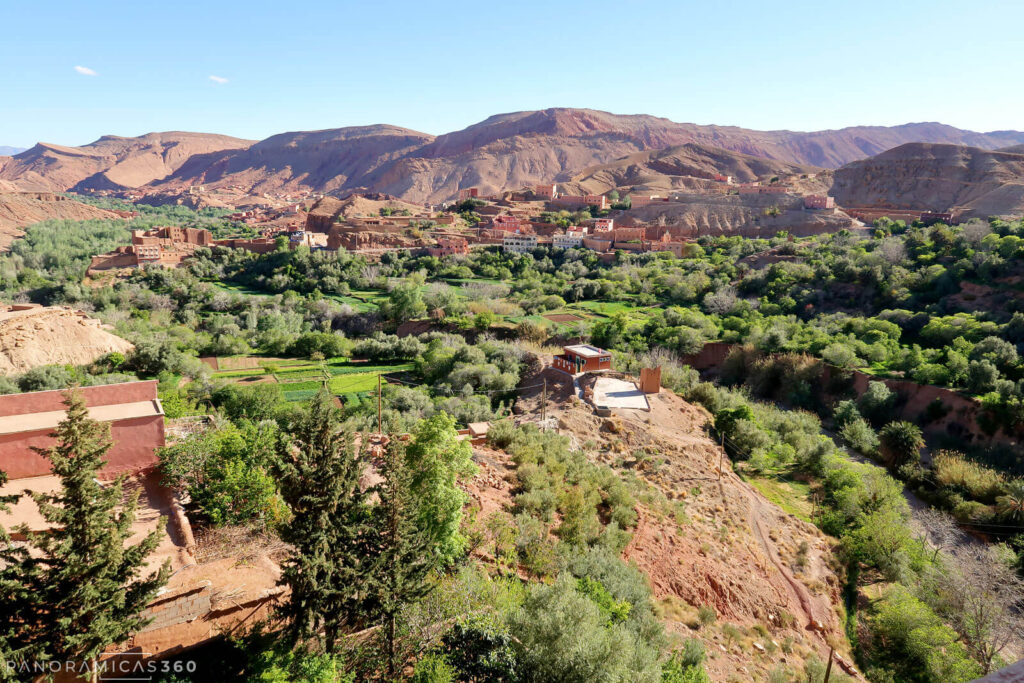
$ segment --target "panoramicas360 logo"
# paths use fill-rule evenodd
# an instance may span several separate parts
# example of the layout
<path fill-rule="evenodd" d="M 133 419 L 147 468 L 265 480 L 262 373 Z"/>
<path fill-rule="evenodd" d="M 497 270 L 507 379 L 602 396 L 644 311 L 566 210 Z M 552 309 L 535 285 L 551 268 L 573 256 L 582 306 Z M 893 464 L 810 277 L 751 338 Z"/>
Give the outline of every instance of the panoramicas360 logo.
<path fill-rule="evenodd" d="M 83 676 L 96 672 L 99 680 L 138 681 L 149 681 L 159 674 L 183 674 L 194 673 L 198 667 L 195 660 L 151 660 L 152 653 L 138 652 L 126 652 L 98 661 L 66 660 L 24 660 L 0 662 L 5 674 L 24 676 L 51 676 L 62 673 Z"/>

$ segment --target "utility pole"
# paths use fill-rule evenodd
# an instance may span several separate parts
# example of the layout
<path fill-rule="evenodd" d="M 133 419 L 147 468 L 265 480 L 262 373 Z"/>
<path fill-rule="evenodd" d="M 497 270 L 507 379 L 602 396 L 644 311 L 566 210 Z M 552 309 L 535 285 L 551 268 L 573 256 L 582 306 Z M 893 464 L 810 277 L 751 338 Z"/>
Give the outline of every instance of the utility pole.
<path fill-rule="evenodd" d="M 824 676 L 823 683 L 828 683 L 830 678 L 833 661 L 834 648 L 830 645 L 830 650 L 828 662 Z"/>
<path fill-rule="evenodd" d="M 382 409 L 382 385 L 381 376 L 382 375 L 378 374 L 378 434 L 382 434 L 382 419 L 381 415 Z"/>
<path fill-rule="evenodd" d="M 718 470 L 718 478 L 719 482 L 721 481 L 724 453 L 724 433 L 720 433 L 720 460 Z"/>
<path fill-rule="evenodd" d="M 542 418 L 541 423 L 542 429 L 546 429 L 546 409 L 547 397 L 546 380 L 546 376 L 543 380 L 542 407 Z"/>

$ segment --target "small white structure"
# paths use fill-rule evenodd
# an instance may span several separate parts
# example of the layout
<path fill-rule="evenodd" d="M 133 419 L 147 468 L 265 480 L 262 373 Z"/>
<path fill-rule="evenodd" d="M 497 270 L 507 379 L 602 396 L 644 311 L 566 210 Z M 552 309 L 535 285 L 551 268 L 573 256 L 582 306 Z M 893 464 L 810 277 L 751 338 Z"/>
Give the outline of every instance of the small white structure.
<path fill-rule="evenodd" d="M 578 248 L 582 246 L 583 238 L 583 232 L 574 232 L 570 231 L 563 234 L 555 234 L 552 238 L 552 246 L 556 248 L 568 249 L 571 248 Z"/>
<path fill-rule="evenodd" d="M 537 248 L 538 238 L 536 234 L 508 234 L 503 237 L 502 247 L 505 251 L 516 253 L 528 253 Z"/>

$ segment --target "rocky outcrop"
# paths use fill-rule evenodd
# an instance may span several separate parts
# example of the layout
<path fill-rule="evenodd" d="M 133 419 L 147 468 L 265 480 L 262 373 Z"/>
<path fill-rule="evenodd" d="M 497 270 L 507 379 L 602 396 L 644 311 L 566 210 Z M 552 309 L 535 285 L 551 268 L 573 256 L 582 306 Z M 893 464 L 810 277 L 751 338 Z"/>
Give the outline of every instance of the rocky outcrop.
<path fill-rule="evenodd" d="M 217 151 L 248 147 L 252 141 L 214 134 L 179 132 L 149 133 L 139 137 L 104 136 L 92 143 L 79 147 L 73 147 L 42 143 L 13 157 L 0 167 L 0 179 L 12 182 L 21 189 L 51 191 L 135 188 L 168 176 L 195 156 Z"/>
<path fill-rule="evenodd" d="M 925 210 L 944 212 L 951 211 L 960 218 L 1024 215 L 1024 154 L 1005 151 L 990 151 L 968 146 L 914 143 L 901 146 L 873 157 L 849 164 L 835 171 L 832 193 L 840 205 Z"/>
<path fill-rule="evenodd" d="M 126 353 L 134 348 L 132 344 L 104 329 L 100 321 L 69 307 L 45 307 L 30 305 L 15 305 L 0 308 L 0 375 L 19 374 L 37 366 L 56 364 L 85 365 L 108 353 L 115 351 Z"/>

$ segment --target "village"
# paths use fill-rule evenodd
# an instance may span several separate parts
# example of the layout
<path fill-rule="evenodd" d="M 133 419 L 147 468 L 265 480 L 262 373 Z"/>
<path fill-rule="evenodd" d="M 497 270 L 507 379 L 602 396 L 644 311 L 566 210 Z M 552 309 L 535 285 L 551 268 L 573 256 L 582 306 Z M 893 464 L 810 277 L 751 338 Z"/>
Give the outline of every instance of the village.
<path fill-rule="evenodd" d="M 527 253 L 539 248 L 594 250 L 607 263 L 618 253 L 667 252 L 678 258 L 685 254 L 685 245 L 703 234 L 701 229 L 673 223 L 663 215 L 647 221 L 637 214 L 664 207 L 668 209 L 711 198 L 724 198 L 743 205 L 761 199 L 755 206 L 765 221 L 753 231 L 768 237 L 783 229 L 786 216 L 792 213 L 843 216 L 830 195 L 799 195 L 789 186 L 777 183 L 735 183 L 731 176 L 715 174 L 712 186 L 699 192 L 675 192 L 664 196 L 648 193 L 629 193 L 620 200 L 617 194 L 568 194 L 555 182 L 486 196 L 476 187 L 462 188 L 454 198 L 440 205 L 417 205 L 378 193 L 354 194 L 341 199 L 317 193 L 300 193 L 265 197 L 265 201 L 222 216 L 255 236 L 216 238 L 206 229 L 168 227 L 133 231 L 130 244 L 93 258 L 89 273 L 154 265 L 176 267 L 200 248 L 225 247 L 266 254 L 280 247 L 334 250 L 342 249 L 375 258 L 388 251 L 403 250 L 436 257 L 469 253 L 469 249 L 496 246 L 513 253 Z M 193 199 L 217 191 L 194 185 L 184 195 Z M 124 198 L 137 201 L 144 197 L 138 192 Z M 915 220 L 929 218 L 922 215 L 907 216 Z M 852 215 L 871 216 L 867 210 Z M 236 194 L 242 188 L 227 188 Z"/>

